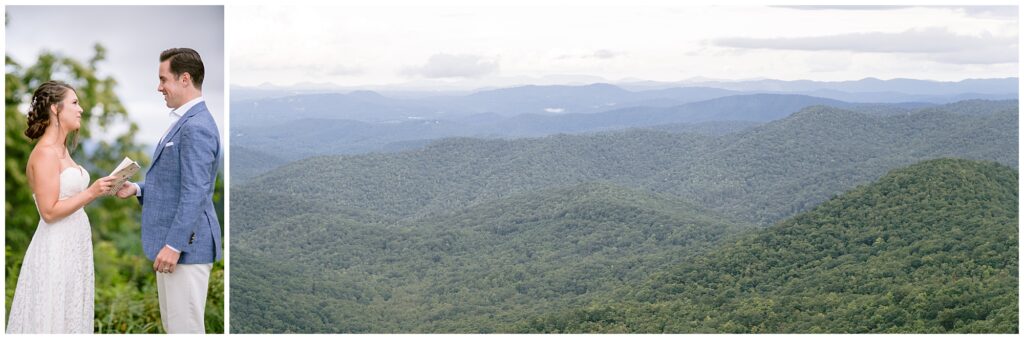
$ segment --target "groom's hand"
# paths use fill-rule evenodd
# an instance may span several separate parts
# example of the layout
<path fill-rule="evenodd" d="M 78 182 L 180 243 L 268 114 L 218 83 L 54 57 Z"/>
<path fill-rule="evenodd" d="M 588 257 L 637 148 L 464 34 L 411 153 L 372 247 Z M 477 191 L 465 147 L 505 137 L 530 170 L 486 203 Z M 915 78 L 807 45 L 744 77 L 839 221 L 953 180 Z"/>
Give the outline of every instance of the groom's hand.
<path fill-rule="evenodd" d="M 136 188 L 134 184 L 130 181 L 126 181 L 122 186 L 116 193 L 116 196 L 123 199 L 135 196 L 136 192 Z"/>
<path fill-rule="evenodd" d="M 166 245 L 159 252 L 154 261 L 154 271 L 161 273 L 173 273 L 174 270 L 180 256 L 180 253 L 173 250 Z"/>

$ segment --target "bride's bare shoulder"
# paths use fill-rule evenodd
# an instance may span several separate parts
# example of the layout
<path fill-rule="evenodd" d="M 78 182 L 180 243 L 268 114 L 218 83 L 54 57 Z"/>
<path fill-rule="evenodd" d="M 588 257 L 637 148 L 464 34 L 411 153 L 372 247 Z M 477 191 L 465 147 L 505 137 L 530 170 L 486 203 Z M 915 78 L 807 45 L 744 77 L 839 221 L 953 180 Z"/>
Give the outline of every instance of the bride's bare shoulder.
<path fill-rule="evenodd" d="M 27 164 L 26 172 L 30 175 L 35 172 L 39 172 L 41 171 L 48 172 L 52 171 L 59 172 L 60 168 L 60 148 L 53 145 L 37 144 L 33 149 L 29 156 Z"/>

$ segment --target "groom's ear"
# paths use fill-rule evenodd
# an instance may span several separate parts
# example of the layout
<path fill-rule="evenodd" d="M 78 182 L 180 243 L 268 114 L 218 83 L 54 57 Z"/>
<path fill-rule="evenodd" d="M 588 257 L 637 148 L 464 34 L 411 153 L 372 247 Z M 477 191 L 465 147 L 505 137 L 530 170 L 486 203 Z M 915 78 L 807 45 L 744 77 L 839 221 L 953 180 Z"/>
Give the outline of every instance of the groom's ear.
<path fill-rule="evenodd" d="M 183 72 L 180 77 L 179 80 L 184 82 L 184 86 L 185 84 L 187 86 L 192 84 L 192 78 L 191 74 L 187 72 Z"/>

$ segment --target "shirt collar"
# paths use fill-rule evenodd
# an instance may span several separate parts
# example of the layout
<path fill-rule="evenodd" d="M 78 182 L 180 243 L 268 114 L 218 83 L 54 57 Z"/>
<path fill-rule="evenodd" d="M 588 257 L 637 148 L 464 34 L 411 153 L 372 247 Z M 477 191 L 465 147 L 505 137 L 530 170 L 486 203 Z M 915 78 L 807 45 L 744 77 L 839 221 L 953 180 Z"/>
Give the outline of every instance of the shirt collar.
<path fill-rule="evenodd" d="M 204 101 L 204 96 L 200 96 L 195 98 L 179 107 L 170 111 L 170 117 L 175 120 L 182 117 L 186 113 L 193 107 L 197 104 Z"/>

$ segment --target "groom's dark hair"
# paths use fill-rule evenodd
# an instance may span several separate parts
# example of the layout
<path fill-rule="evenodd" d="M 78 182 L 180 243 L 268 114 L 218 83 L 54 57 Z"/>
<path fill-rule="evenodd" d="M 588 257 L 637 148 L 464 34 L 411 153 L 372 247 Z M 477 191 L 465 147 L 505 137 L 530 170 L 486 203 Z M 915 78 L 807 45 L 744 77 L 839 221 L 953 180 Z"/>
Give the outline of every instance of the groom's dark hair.
<path fill-rule="evenodd" d="M 162 62 L 170 60 L 170 70 L 175 77 L 179 77 L 185 73 L 190 74 L 193 84 L 197 89 L 201 90 L 204 77 L 204 68 L 202 60 L 198 52 L 189 48 L 172 48 L 162 52 L 160 56 L 160 62 Z"/>

